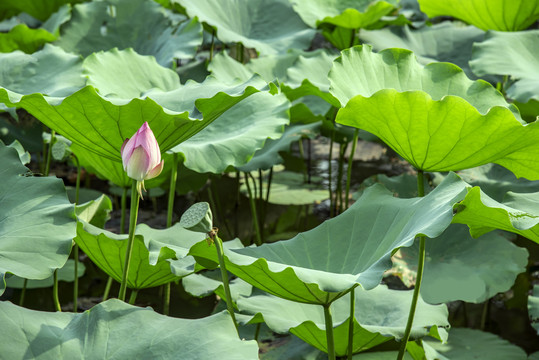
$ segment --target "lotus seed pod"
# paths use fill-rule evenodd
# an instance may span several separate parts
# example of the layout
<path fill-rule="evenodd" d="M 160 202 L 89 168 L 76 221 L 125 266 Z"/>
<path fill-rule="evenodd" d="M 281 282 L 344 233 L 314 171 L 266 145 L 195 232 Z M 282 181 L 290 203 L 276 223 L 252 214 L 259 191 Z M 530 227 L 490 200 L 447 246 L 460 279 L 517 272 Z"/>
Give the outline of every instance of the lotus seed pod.
<path fill-rule="evenodd" d="M 200 202 L 194 204 L 187 210 L 183 214 L 180 219 L 179 224 L 186 229 L 197 232 L 201 232 L 208 233 L 212 230 L 213 225 L 211 209 L 207 202 Z"/>

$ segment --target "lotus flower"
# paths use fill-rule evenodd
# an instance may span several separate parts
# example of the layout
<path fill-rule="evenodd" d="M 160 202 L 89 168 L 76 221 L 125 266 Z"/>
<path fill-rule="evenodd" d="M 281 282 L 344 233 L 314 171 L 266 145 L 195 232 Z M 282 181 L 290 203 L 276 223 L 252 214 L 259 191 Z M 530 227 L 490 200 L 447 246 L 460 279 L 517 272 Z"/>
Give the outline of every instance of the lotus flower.
<path fill-rule="evenodd" d="M 161 159 L 161 154 L 158 143 L 154 135 L 146 121 L 135 134 L 129 139 L 125 140 L 121 148 L 121 154 L 124 169 L 129 177 L 137 181 L 137 188 L 142 198 L 141 188 L 144 188 L 144 180 L 152 179 L 160 174 L 163 168 L 164 163 Z"/>

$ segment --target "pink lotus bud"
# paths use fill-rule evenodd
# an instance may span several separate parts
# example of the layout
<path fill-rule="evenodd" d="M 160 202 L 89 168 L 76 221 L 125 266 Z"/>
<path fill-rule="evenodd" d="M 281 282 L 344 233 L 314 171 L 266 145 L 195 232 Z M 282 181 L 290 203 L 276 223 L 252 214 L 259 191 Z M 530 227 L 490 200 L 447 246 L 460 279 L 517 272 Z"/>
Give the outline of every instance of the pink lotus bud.
<path fill-rule="evenodd" d="M 124 169 L 129 177 L 143 184 L 144 180 L 152 179 L 160 174 L 163 168 L 163 162 L 161 159 L 161 154 L 158 143 L 154 135 L 146 121 L 135 134 L 130 139 L 126 139 L 122 146 L 121 151 L 122 160 Z"/>

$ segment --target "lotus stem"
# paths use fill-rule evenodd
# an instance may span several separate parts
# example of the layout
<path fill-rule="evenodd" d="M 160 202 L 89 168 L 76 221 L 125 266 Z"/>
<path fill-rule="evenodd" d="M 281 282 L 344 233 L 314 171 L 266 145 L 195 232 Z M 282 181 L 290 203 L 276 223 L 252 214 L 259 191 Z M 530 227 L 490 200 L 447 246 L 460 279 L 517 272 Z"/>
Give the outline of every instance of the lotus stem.
<path fill-rule="evenodd" d="M 355 288 L 353 288 L 350 293 L 350 311 L 348 339 L 348 343 L 347 356 L 348 360 L 352 360 L 353 354 L 353 341 L 354 329 L 355 307 Z"/>
<path fill-rule="evenodd" d="M 112 284 L 113 280 L 114 279 L 110 276 L 109 276 L 106 284 L 104 292 L 102 301 L 104 301 L 108 298 Z"/>
<path fill-rule="evenodd" d="M 218 257 L 221 274 L 226 300 L 227 309 L 232 319 L 239 336 L 239 331 L 238 326 L 235 315 L 229 283 L 228 274 L 225 263 L 224 258 L 224 253 L 222 240 L 218 236 L 215 228 L 210 234 L 210 236 L 214 241 Z"/>
<path fill-rule="evenodd" d="M 55 269 L 53 275 L 54 282 L 53 285 L 53 300 L 55 308 L 57 312 L 61 312 L 61 306 L 59 301 L 58 290 L 58 277 L 57 272 L 58 274 L 58 269 Z"/>
<path fill-rule="evenodd" d="M 74 277 L 73 300 L 73 312 L 78 312 L 78 292 L 79 294 L 78 287 L 79 283 L 78 274 L 78 270 L 79 248 L 75 242 L 73 247 L 74 267 Z M 79 203 L 80 178 L 81 174 L 81 168 L 79 160 L 76 155 L 72 154 L 74 160 L 75 160 L 77 168 L 77 173 L 75 191 L 75 204 L 78 205 Z"/>
<path fill-rule="evenodd" d="M 214 49 L 215 41 L 215 29 L 212 29 L 211 38 L 210 50 L 209 57 L 209 62 L 211 62 L 213 58 Z"/>
<path fill-rule="evenodd" d="M 339 151 L 339 159 L 337 179 L 336 198 L 337 196 L 336 205 L 336 210 L 335 214 L 337 215 L 342 212 L 343 204 L 343 198 L 342 183 L 344 172 L 343 165 L 344 167 L 344 155 L 348 144 L 341 144 Z"/>
<path fill-rule="evenodd" d="M 345 199 L 345 208 L 346 210 L 349 206 L 349 196 L 351 180 L 353 161 L 354 156 L 357 145 L 359 132 L 359 129 L 356 128 L 353 139 L 352 143 L 352 147 L 348 163 L 347 174 L 346 190 Z"/>
<path fill-rule="evenodd" d="M 22 307 L 24 305 L 25 295 L 28 281 L 29 280 L 25 278 L 23 284 L 23 288 L 22 288 L 19 302 L 19 306 Z"/>
<path fill-rule="evenodd" d="M 247 173 L 244 173 L 244 177 L 246 184 L 250 205 L 251 213 L 253 218 L 253 222 L 255 229 L 256 241 L 256 245 L 258 246 L 262 245 L 262 243 L 259 225 L 258 226 L 258 221 L 255 203 L 249 182 L 249 178 Z"/>
<path fill-rule="evenodd" d="M 254 336 L 254 340 L 258 342 L 259 334 L 260 334 L 261 324 L 263 323 L 258 323 L 256 327 Z"/>
<path fill-rule="evenodd" d="M 328 355 L 328 360 L 336 360 L 335 348 L 334 345 L 333 322 L 330 307 L 331 303 L 322 305 L 324 309 L 324 313 L 326 332 L 327 345 Z"/>
<path fill-rule="evenodd" d="M 120 229 L 120 233 L 122 234 L 126 233 L 125 223 L 126 215 L 126 203 L 128 187 L 124 187 L 122 190 L 121 203 L 121 210 Z"/>
<path fill-rule="evenodd" d="M 329 191 L 330 207 L 330 217 L 334 217 L 334 202 L 332 186 L 332 158 L 333 154 L 334 134 L 334 130 L 333 128 L 331 132 L 330 143 L 329 153 L 328 166 L 328 181 L 329 183 L 328 187 Z"/>
<path fill-rule="evenodd" d="M 137 219 L 139 203 L 139 194 L 137 190 L 137 182 L 133 180 L 131 195 L 130 217 L 128 242 L 127 245 L 121 285 L 118 298 L 123 301 L 125 301 L 127 282 L 130 264 L 131 257 L 135 234 L 135 230 Z"/>
<path fill-rule="evenodd" d="M 133 305 L 135 302 L 138 294 L 138 290 L 137 289 L 133 289 L 131 292 L 129 300 L 128 304 Z"/>
<path fill-rule="evenodd" d="M 416 281 L 413 294 L 412 302 L 410 307 L 409 314 L 405 331 L 398 354 L 397 360 L 402 360 L 406 351 L 407 343 L 409 339 L 412 327 L 420 291 L 425 261 L 425 250 L 426 236 L 418 236 L 420 242 L 419 247 L 418 261 Z M 417 178 L 418 196 L 423 198 L 424 194 L 424 175 L 422 170 L 418 170 Z"/>
<path fill-rule="evenodd" d="M 47 157 L 44 174 L 45 177 L 49 176 L 51 163 L 52 159 L 52 148 L 55 137 L 55 131 L 53 130 L 51 130 L 51 136 L 49 144 L 47 153 Z"/>
<path fill-rule="evenodd" d="M 168 202 L 167 211 L 167 220 L 166 227 L 168 228 L 172 226 L 172 220 L 174 205 L 175 196 L 176 192 L 175 193 L 177 178 L 178 158 L 178 154 L 174 152 L 173 157 L 173 163 L 170 177 L 169 190 Z M 163 315 L 169 315 L 170 307 L 170 295 L 171 287 L 170 282 L 164 285 L 163 311 Z"/>

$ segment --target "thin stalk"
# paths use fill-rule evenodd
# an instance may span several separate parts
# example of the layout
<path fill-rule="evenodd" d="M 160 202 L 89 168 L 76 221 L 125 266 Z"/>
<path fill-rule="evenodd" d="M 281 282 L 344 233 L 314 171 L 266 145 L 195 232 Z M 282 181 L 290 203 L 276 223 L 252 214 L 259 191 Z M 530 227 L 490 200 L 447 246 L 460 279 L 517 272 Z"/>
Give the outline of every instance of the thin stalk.
<path fill-rule="evenodd" d="M 244 60 L 244 47 L 242 43 L 238 42 L 237 44 L 236 42 L 236 60 L 241 63 L 243 64 Z"/>
<path fill-rule="evenodd" d="M 138 294 L 138 290 L 137 289 L 133 289 L 131 292 L 130 297 L 128 303 L 132 305 L 135 303 Z"/>
<path fill-rule="evenodd" d="M 398 354 L 397 360 L 402 360 L 406 351 L 406 347 L 410 336 L 414 318 L 422 280 L 425 258 L 425 250 L 426 236 L 418 236 L 420 242 L 418 258 L 417 274 L 412 301 L 410 308 L 408 319 L 405 331 Z M 418 196 L 420 197 L 424 197 L 424 175 L 422 170 L 418 170 L 417 178 Z"/>
<path fill-rule="evenodd" d="M 261 323 L 258 323 L 256 327 L 254 336 L 254 340 L 258 342 L 258 340 L 260 332 L 261 327 Z"/>
<path fill-rule="evenodd" d="M 214 49 L 215 41 L 215 29 L 212 29 L 210 49 L 209 60 L 209 62 L 211 62 L 213 58 Z"/>
<path fill-rule="evenodd" d="M 235 216 L 234 223 L 234 235 L 235 237 L 239 237 L 239 217 L 238 217 L 240 202 L 241 197 L 240 196 L 240 178 L 241 176 L 239 171 L 236 171 L 236 200 L 234 206 L 234 212 Z"/>
<path fill-rule="evenodd" d="M 328 360 L 336 360 L 336 357 L 334 343 L 333 324 L 331 311 L 330 308 L 330 304 L 325 304 L 327 305 L 323 305 L 326 331 L 327 346 L 328 354 Z"/>
<path fill-rule="evenodd" d="M 353 288 L 350 293 L 350 311 L 348 339 L 348 347 L 347 351 L 348 357 L 347 355 L 348 360 L 351 360 L 353 355 L 353 343 L 354 327 L 355 305 L 355 288 Z"/>
<path fill-rule="evenodd" d="M 312 159 L 312 143 L 310 138 L 307 138 L 307 147 L 308 151 L 307 164 L 307 172 L 308 176 L 307 183 L 310 184 L 311 184 L 311 179 Z"/>
<path fill-rule="evenodd" d="M 51 130 L 51 136 L 48 148 L 47 154 L 47 158 L 45 167 L 44 176 L 49 176 L 51 163 L 52 159 L 52 148 L 55 137 L 55 131 L 53 130 Z"/>
<path fill-rule="evenodd" d="M 112 285 L 113 279 L 110 275 L 109 278 L 108 278 L 104 292 L 102 301 L 104 301 L 108 298 L 110 291 Z"/>
<path fill-rule="evenodd" d="M 346 210 L 349 206 L 349 198 L 351 179 L 353 163 L 353 160 L 358 141 L 359 129 L 356 129 L 354 133 L 353 141 L 352 143 L 352 147 L 348 163 L 347 174 L 346 190 L 345 197 L 345 208 Z"/>
<path fill-rule="evenodd" d="M 258 246 L 262 245 L 262 243 L 260 231 L 258 223 L 257 214 L 255 203 L 249 182 L 249 178 L 247 173 L 244 173 L 244 177 L 246 184 L 250 205 L 251 212 L 253 219 L 253 223 L 255 228 L 256 240 L 256 245 Z"/>
<path fill-rule="evenodd" d="M 339 159 L 337 179 L 336 198 L 337 196 L 336 205 L 336 210 L 335 214 L 337 215 L 342 212 L 343 204 L 343 198 L 342 183 L 344 172 L 344 155 L 348 144 L 341 144 L 339 151 Z"/>
<path fill-rule="evenodd" d="M 330 217 L 334 217 L 334 202 L 332 186 L 332 158 L 333 154 L 334 134 L 334 128 L 331 132 L 330 143 L 329 155 L 328 166 L 328 180 L 329 184 L 328 186 L 329 190 L 330 208 Z"/>
<path fill-rule="evenodd" d="M 128 188 L 124 187 L 122 192 L 121 201 L 121 210 L 120 229 L 120 233 L 125 235 L 126 231 L 125 225 L 126 215 L 127 210 L 126 212 L 127 194 Z"/>
<path fill-rule="evenodd" d="M 25 278 L 23 284 L 23 288 L 22 288 L 19 302 L 19 306 L 21 306 L 21 308 L 24 304 L 25 296 L 27 285 L 28 279 Z"/>
<path fill-rule="evenodd" d="M 259 227 L 261 234 L 261 241 L 263 244 L 264 240 L 263 238 L 264 234 L 265 214 L 264 210 L 265 208 L 263 185 L 263 172 L 260 168 L 258 171 L 259 176 L 258 197 L 258 213 Z"/>
<path fill-rule="evenodd" d="M 480 329 L 483 331 L 485 331 L 486 326 L 488 317 L 490 300 L 486 300 L 483 306 L 481 317 Z"/>
<path fill-rule="evenodd" d="M 79 248 L 76 242 L 73 247 L 74 267 L 74 277 L 73 300 L 73 312 L 78 312 L 78 287 L 79 283 L 78 274 L 78 270 Z M 75 160 L 77 168 L 76 186 L 75 191 L 75 204 L 77 205 L 79 202 L 80 178 L 81 172 L 81 168 L 80 163 L 76 155 L 72 154 L 74 160 Z"/>
<path fill-rule="evenodd" d="M 174 205 L 176 184 L 177 180 L 178 154 L 174 152 L 173 157 L 173 163 L 170 177 L 169 190 L 168 202 L 167 211 L 167 220 L 166 227 L 168 228 L 172 226 L 172 220 Z M 169 315 L 170 307 L 170 297 L 171 287 L 170 283 L 164 285 L 163 311 L 163 315 Z M 213 33 L 212 36 L 212 43 L 211 52 L 213 51 Z M 210 61 L 211 59 L 211 54 L 210 55 Z"/>
<path fill-rule="evenodd" d="M 57 268 L 54 272 L 53 277 L 54 281 L 53 288 L 53 300 L 55 308 L 57 312 L 61 312 L 61 308 L 59 300 L 58 291 L 58 283 Z"/>
<path fill-rule="evenodd" d="M 169 315 L 170 311 L 170 300 L 171 288 L 171 284 L 170 282 L 164 285 L 164 297 L 163 314 L 165 315 Z"/>
<path fill-rule="evenodd" d="M 225 292 L 226 301 L 227 309 L 230 314 L 239 336 L 239 332 L 238 325 L 236 319 L 232 301 L 231 293 L 229 285 L 228 272 L 227 272 L 223 254 L 223 244 L 221 239 L 217 235 L 215 230 L 210 233 L 214 241 L 219 261 L 220 268 L 223 285 Z"/>
<path fill-rule="evenodd" d="M 303 143 L 303 139 L 301 139 L 298 141 L 298 145 L 301 159 L 304 161 L 305 157 Z M 302 172 L 303 172 L 304 182 L 307 182 L 308 177 L 307 168 L 305 167 Z"/>
<path fill-rule="evenodd" d="M 125 257 L 125 261 L 123 269 L 123 275 L 118 298 L 123 301 L 125 301 L 127 282 L 132 251 L 134 239 L 135 234 L 134 234 L 136 225 L 138 212 L 139 202 L 139 195 L 137 191 L 137 182 L 133 180 L 131 195 L 130 217 L 129 230 L 129 234 Z"/>

